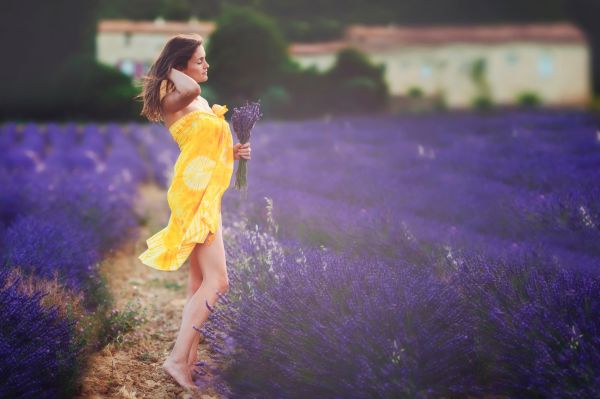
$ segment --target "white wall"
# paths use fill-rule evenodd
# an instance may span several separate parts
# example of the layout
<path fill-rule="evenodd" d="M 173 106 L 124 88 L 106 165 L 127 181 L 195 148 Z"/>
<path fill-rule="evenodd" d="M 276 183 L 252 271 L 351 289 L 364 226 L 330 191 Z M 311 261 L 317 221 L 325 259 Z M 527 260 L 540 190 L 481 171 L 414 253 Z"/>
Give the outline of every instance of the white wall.
<path fill-rule="evenodd" d="M 470 64 L 480 57 L 487 60 L 487 77 L 493 101 L 502 104 L 514 103 L 516 96 L 525 89 L 536 92 L 545 103 L 557 105 L 582 105 L 591 98 L 591 75 L 589 49 L 583 44 L 540 43 L 515 41 L 499 44 L 452 43 L 443 45 L 428 45 L 399 46 L 389 50 L 367 54 L 374 63 L 386 65 L 386 80 L 393 96 L 403 96 L 411 86 L 419 86 L 428 96 L 444 91 L 447 104 L 451 107 L 468 107 L 477 93 L 469 75 Z M 147 66 L 155 59 L 170 36 L 164 33 L 139 33 L 128 36 L 122 33 L 102 32 L 97 35 L 97 59 L 112 66 L 123 60 Z M 334 65 L 336 55 L 332 53 L 292 55 L 304 68 L 313 65 L 321 72 Z"/>
<path fill-rule="evenodd" d="M 582 44 L 553 44 L 518 42 L 498 44 L 483 44 L 455 43 L 439 46 L 401 46 L 390 51 L 369 54 L 369 58 L 376 64 L 386 64 L 386 77 L 392 95 L 400 96 L 405 94 L 410 87 L 419 86 L 428 96 L 443 91 L 448 105 L 454 107 L 468 107 L 477 91 L 470 77 L 471 64 L 480 57 L 487 61 L 487 77 L 493 101 L 502 104 L 514 103 L 517 95 L 523 91 L 534 91 L 548 104 L 581 105 L 590 99 L 591 77 L 589 54 L 587 47 Z M 335 56 L 328 54 L 293 56 L 303 66 L 315 65 L 321 72 L 335 63 Z"/>

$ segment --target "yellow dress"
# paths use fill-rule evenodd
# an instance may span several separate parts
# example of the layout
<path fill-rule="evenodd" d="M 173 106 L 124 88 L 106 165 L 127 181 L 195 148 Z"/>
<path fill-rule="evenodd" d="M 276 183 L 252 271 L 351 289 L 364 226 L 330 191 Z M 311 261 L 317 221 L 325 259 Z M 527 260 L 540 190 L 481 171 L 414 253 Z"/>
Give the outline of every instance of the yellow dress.
<path fill-rule="evenodd" d="M 192 111 L 179 119 L 169 127 L 169 131 L 179 147 L 180 153 L 174 167 L 173 178 L 167 193 L 167 200 L 171 213 L 167 226 L 146 240 L 148 248 L 138 258 L 146 265 L 159 270 L 170 271 L 177 271 L 188 257 L 197 243 L 212 243 L 221 220 L 221 198 L 229 186 L 234 168 L 232 132 L 224 116 L 228 107 L 215 104 L 211 107 L 215 115 L 200 110 Z"/>

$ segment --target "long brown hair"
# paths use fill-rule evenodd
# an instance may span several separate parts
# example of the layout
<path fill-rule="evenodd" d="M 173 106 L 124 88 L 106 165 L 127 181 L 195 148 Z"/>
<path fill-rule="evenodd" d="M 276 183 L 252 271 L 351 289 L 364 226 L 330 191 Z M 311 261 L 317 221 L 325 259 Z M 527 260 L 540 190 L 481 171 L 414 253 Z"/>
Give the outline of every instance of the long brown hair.
<path fill-rule="evenodd" d="M 161 84 L 163 80 L 167 80 L 167 92 L 172 91 L 174 87 L 173 83 L 167 78 L 171 68 L 185 69 L 189 60 L 195 52 L 198 46 L 202 45 L 204 39 L 198 34 L 193 33 L 189 34 L 180 34 L 170 38 L 161 51 L 161 53 L 151 66 L 146 74 L 142 78 L 142 92 L 134 98 L 143 100 L 143 107 L 140 114 L 146 117 L 149 121 L 154 122 L 163 121 L 161 110 Z"/>

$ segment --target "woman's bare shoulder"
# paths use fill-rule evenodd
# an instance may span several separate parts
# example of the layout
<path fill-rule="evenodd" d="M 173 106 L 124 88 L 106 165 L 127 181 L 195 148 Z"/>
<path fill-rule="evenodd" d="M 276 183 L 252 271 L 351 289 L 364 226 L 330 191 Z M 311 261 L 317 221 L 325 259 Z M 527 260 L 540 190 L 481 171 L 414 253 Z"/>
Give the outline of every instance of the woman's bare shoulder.
<path fill-rule="evenodd" d="M 202 105 L 195 101 L 187 107 L 181 110 L 175 112 L 167 113 L 162 113 L 165 126 L 169 127 L 178 120 L 191 112 L 200 111 L 211 114 L 216 116 L 210 107 L 208 107 L 208 102 L 206 107 Z"/>

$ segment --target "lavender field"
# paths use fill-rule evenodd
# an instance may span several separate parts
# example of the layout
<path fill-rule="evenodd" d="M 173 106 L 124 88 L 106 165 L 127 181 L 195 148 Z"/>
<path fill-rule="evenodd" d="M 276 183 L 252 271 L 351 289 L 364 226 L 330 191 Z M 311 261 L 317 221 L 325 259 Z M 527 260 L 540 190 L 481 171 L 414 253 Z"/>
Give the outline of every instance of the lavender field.
<path fill-rule="evenodd" d="M 351 117 L 295 122 L 261 122 L 252 133 L 253 156 L 248 165 L 248 192 L 242 193 L 230 187 L 223 199 L 223 224 L 230 233 L 225 237 L 231 284 L 202 329 L 217 367 L 206 364 L 206 373 L 219 378 L 196 382 L 216 387 L 224 397 L 265 398 L 377 398 L 502 397 L 571 398 L 600 396 L 600 219 L 600 123 L 596 116 L 573 111 L 513 111 L 484 114 L 447 114 L 419 116 Z M 87 275 L 85 259 L 96 259 L 133 235 L 124 223 L 136 185 L 151 181 L 166 189 L 179 150 L 166 129 L 157 125 L 3 125 L 1 131 L 3 193 L 1 197 L 3 254 L 27 263 L 16 255 L 33 253 L 28 224 L 42 219 L 34 216 L 67 213 L 77 220 L 88 220 L 90 251 L 64 270 L 64 283 L 77 289 L 82 273 Z M 116 212 L 82 212 L 116 203 Z M 50 230 L 68 218 L 44 219 Z M 61 269 L 62 261 L 35 269 Z M 80 203 L 80 198 L 94 198 L 99 204 Z M 27 251 L 13 250 L 21 244 Z"/>
<path fill-rule="evenodd" d="M 0 131 L 0 149 L 2 153 L 0 169 L 0 250 L 2 265 L 0 272 L 0 316 L 3 320 L 0 332 L 0 398 L 72 398 L 79 390 L 81 377 L 86 368 L 90 355 L 138 324 L 120 309 L 116 309 L 100 268 L 101 262 L 120 250 L 136 238 L 138 221 L 132 207 L 137 184 L 145 175 L 144 166 L 138 157 L 130 157 L 135 150 L 120 128 L 108 129 L 104 135 L 99 134 L 98 126 L 15 124 L 4 124 Z"/>
<path fill-rule="evenodd" d="M 232 397 L 382 397 L 455 397 L 495 395 L 510 397 L 591 397 L 600 394 L 598 362 L 600 356 L 598 270 L 600 263 L 600 135 L 597 117 L 575 112 L 540 111 L 380 118 L 355 117 L 294 123 L 262 123 L 253 136 L 254 157 L 249 166 L 249 189 L 245 196 L 233 191 L 223 198 L 231 219 L 241 219 L 238 237 L 229 242 L 234 287 L 203 330 L 222 364 L 223 392 Z M 165 149 L 150 158 L 168 159 L 170 151 Z M 157 145 L 146 137 L 150 149 Z"/>

